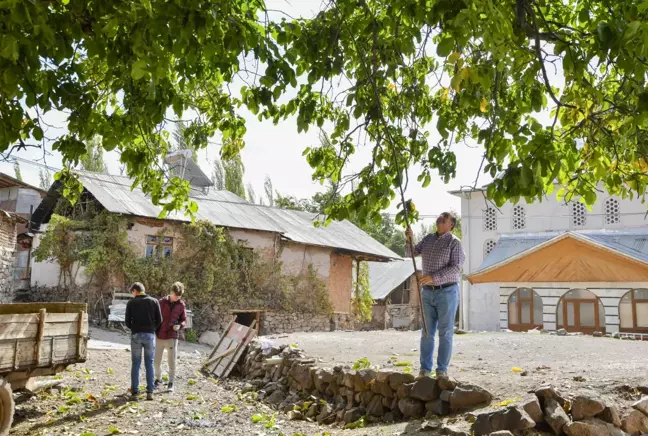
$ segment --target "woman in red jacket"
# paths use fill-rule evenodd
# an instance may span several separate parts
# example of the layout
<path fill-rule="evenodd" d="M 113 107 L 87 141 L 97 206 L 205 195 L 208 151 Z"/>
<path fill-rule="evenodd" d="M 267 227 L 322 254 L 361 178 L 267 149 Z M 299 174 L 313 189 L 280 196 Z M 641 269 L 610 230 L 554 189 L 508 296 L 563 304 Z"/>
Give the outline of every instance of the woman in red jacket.
<path fill-rule="evenodd" d="M 185 303 L 181 299 L 184 293 L 184 285 L 180 282 L 175 282 L 172 286 L 171 292 L 169 296 L 162 298 L 159 302 L 162 315 L 162 323 L 157 331 L 157 339 L 155 351 L 154 365 L 155 369 L 155 387 L 157 388 L 161 383 L 161 364 L 164 350 L 167 350 L 169 373 L 168 391 L 173 393 L 175 375 L 178 340 L 178 331 L 186 326 L 186 316 Z"/>

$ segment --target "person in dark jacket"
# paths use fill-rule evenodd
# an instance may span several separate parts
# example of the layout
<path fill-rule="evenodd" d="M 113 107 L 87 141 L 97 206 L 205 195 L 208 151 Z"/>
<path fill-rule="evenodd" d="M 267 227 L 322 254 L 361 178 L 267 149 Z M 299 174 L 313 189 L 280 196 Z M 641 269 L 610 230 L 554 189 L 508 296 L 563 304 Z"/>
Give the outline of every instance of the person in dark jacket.
<path fill-rule="evenodd" d="M 126 304 L 125 319 L 126 326 L 131 330 L 131 355 L 132 359 L 131 378 L 131 394 L 133 399 L 137 399 L 139 392 L 139 376 L 142 359 L 142 350 L 144 353 L 144 360 L 147 384 L 147 400 L 153 400 L 154 379 L 153 362 L 156 347 L 155 340 L 155 333 L 162 322 L 162 316 L 158 300 L 145 294 L 144 284 L 140 283 L 135 283 L 129 288 L 134 297 Z"/>
<path fill-rule="evenodd" d="M 178 341 L 178 334 L 179 330 L 186 327 L 186 313 L 185 304 L 182 298 L 184 291 L 184 285 L 180 282 L 175 282 L 172 286 L 171 292 L 169 296 L 163 298 L 159 301 L 162 314 L 162 323 L 157 332 L 157 342 L 154 362 L 155 370 L 155 387 L 157 388 L 161 383 L 161 366 L 164 350 L 167 350 L 167 354 L 169 370 L 168 391 L 173 393 L 174 387 Z"/>

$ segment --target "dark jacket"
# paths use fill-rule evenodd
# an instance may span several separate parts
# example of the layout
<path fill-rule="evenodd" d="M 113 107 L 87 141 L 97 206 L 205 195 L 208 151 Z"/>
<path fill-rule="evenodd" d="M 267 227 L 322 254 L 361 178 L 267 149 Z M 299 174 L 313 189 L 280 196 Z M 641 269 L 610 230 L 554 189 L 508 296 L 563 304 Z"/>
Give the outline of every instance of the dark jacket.
<path fill-rule="evenodd" d="M 157 329 L 162 323 L 162 317 L 159 303 L 156 299 L 145 294 L 139 294 L 127 302 L 125 314 L 125 320 L 126 326 L 130 329 L 133 334 L 138 333 L 155 333 Z"/>
<path fill-rule="evenodd" d="M 186 325 L 186 310 L 184 301 L 180 300 L 174 303 L 170 301 L 168 296 L 159 300 L 162 316 L 162 322 L 157 332 L 157 339 L 178 339 L 178 332 L 173 329 L 173 326 L 179 324 L 183 329 Z"/>

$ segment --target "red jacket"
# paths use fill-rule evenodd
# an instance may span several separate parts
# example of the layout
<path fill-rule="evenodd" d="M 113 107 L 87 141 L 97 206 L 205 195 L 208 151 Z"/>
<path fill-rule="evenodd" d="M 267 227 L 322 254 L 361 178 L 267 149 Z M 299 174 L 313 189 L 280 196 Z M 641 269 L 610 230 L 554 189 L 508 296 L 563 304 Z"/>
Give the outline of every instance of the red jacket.
<path fill-rule="evenodd" d="M 162 323 L 157 331 L 157 339 L 174 339 L 178 338 L 178 332 L 173 329 L 174 325 L 180 324 L 183 329 L 186 325 L 186 315 L 185 304 L 183 300 L 180 300 L 174 303 L 171 302 L 168 296 L 159 300 L 162 317 Z"/>

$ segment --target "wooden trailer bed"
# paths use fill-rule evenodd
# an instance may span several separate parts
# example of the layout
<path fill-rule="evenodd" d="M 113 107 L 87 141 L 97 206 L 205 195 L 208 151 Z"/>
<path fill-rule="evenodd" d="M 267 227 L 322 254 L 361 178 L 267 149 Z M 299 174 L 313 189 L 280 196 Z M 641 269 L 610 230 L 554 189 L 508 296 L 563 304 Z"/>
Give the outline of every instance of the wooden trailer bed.
<path fill-rule="evenodd" d="M 88 328 L 87 305 L 74 303 L 26 303 L 22 304 L 0 304 L 0 436 L 8 434 L 13 418 L 14 405 L 12 395 L 12 389 L 23 388 L 32 377 L 51 375 L 61 372 L 69 365 L 86 361 L 87 354 Z"/>

